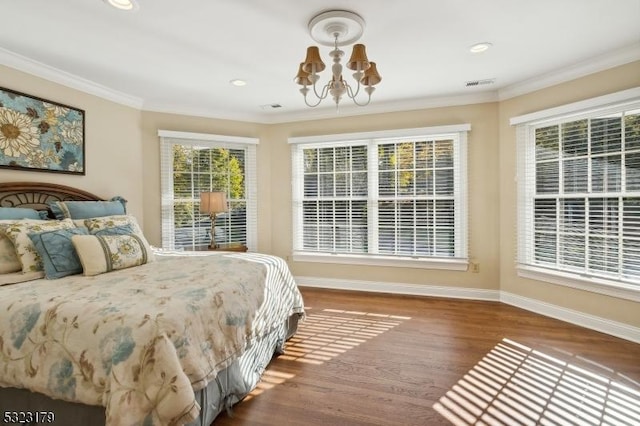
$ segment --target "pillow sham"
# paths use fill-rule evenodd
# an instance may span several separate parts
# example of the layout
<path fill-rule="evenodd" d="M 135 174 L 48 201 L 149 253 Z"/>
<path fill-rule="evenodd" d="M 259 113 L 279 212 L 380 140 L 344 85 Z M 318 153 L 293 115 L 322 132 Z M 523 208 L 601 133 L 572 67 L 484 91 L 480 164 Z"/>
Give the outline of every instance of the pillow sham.
<path fill-rule="evenodd" d="M 108 235 L 104 236 L 88 235 L 78 235 L 72 236 L 72 242 L 80 259 L 83 269 L 84 276 L 91 276 L 113 271 L 142 265 L 148 263 L 151 251 L 146 242 L 137 235 L 132 234 L 130 235 Z"/>
<path fill-rule="evenodd" d="M 136 233 L 131 225 L 124 225 L 122 226 L 118 226 L 101 229 L 94 231 L 92 235 L 102 236 L 109 235 L 128 235 Z M 83 228 L 88 230 L 88 228 L 84 227 Z"/>
<path fill-rule="evenodd" d="M 90 234 L 94 234 L 99 231 L 109 228 L 128 226 L 133 230 L 133 233 L 142 235 L 142 231 L 135 217 L 131 215 L 112 215 L 101 217 L 89 218 L 81 220 L 74 220 L 75 226 L 84 226 L 88 229 Z"/>
<path fill-rule="evenodd" d="M 135 217 L 131 215 L 114 215 L 112 216 L 100 217 L 87 219 L 80 221 L 76 220 L 75 222 L 76 226 L 84 226 L 88 229 L 90 234 L 94 235 L 103 234 L 121 234 L 120 230 L 126 227 L 130 227 L 132 231 L 126 233 L 135 235 L 141 239 L 147 247 L 150 247 Z M 153 255 L 149 250 L 149 257 L 148 262 L 153 262 L 155 259 Z"/>
<path fill-rule="evenodd" d="M 35 247 L 42 261 L 44 273 L 47 279 L 58 279 L 69 275 L 80 274 L 83 270 L 82 265 L 74 247 L 71 238 L 75 235 L 88 235 L 88 230 L 85 228 L 70 228 L 31 234 L 29 236 Z"/>
<path fill-rule="evenodd" d="M 122 215 L 126 214 L 126 206 L 127 200 L 119 196 L 117 196 L 108 201 L 56 201 L 49 204 L 51 211 L 56 219 L 62 219 L 66 218 L 77 219 L 83 219 L 116 215 Z"/>
<path fill-rule="evenodd" d="M 64 229 L 75 228 L 73 221 L 69 219 L 58 221 L 46 221 L 25 219 L 8 224 L 0 224 L 0 233 L 3 232 L 12 243 L 14 247 L 21 265 L 21 269 L 23 273 L 34 271 L 43 271 L 42 260 L 28 234 Z"/>
<path fill-rule="evenodd" d="M 43 278 L 45 274 L 41 271 L 36 271 L 27 273 L 23 273 L 19 271 L 19 272 L 4 274 L 0 275 L 0 286 L 30 281 L 37 279 Z"/>
<path fill-rule="evenodd" d="M 47 219 L 47 211 L 40 211 L 33 209 L 28 208 L 10 207 L 0 207 L 0 220 L 11 220 L 28 219 L 43 220 Z"/>
<path fill-rule="evenodd" d="M 3 274 L 21 271 L 22 266 L 18 258 L 14 247 L 10 240 L 4 234 L 0 233 L 0 274 Z"/>
<path fill-rule="evenodd" d="M 12 242 L 4 233 L 3 226 L 15 223 L 18 220 L 0 220 L 0 274 L 4 274 L 16 272 L 19 272 L 23 269 Z"/>

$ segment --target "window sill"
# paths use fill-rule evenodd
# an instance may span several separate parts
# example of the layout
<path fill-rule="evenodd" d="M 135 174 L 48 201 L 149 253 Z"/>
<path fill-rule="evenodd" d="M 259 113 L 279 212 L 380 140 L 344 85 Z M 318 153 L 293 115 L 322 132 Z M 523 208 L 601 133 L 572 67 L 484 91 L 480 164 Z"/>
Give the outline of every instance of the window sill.
<path fill-rule="evenodd" d="M 640 286 L 636 286 L 615 281 L 599 278 L 582 276 L 578 274 L 557 271 L 531 266 L 520 265 L 518 268 L 518 275 L 523 278 L 527 278 L 582 290 L 633 301 L 640 302 Z"/>
<path fill-rule="evenodd" d="M 343 264 L 394 267 L 399 267 L 425 269 L 434 269 L 458 271 L 468 271 L 468 259 L 453 258 L 451 259 L 447 258 L 405 257 L 365 255 L 313 253 L 305 252 L 293 252 L 293 260 L 301 262 L 311 262 L 337 264 Z"/>

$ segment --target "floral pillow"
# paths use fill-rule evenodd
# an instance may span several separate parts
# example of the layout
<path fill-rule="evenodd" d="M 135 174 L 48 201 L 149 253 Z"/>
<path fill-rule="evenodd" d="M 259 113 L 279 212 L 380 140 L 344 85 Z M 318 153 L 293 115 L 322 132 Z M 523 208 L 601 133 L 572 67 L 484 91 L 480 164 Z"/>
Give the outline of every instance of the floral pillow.
<path fill-rule="evenodd" d="M 13 272 L 21 271 L 22 266 L 18 258 L 14 247 L 10 240 L 3 234 L 0 234 L 0 274 L 12 273 Z"/>
<path fill-rule="evenodd" d="M 0 224 L 0 233 L 4 233 L 11 242 L 14 248 L 21 265 L 21 269 L 23 273 L 43 270 L 42 260 L 32 241 L 29 236 L 29 234 L 65 229 L 76 228 L 71 218 L 60 221 L 47 221 L 26 219 L 7 224 Z"/>
<path fill-rule="evenodd" d="M 127 232 L 127 234 L 135 235 L 141 239 L 147 247 L 150 247 L 135 217 L 131 215 L 113 215 L 111 216 L 99 217 L 74 221 L 77 226 L 83 226 L 87 228 L 90 234 L 95 235 L 121 234 L 124 229 L 130 227 L 132 232 Z M 154 261 L 153 253 L 149 250 L 149 257 L 148 262 Z"/>
<path fill-rule="evenodd" d="M 103 236 L 93 235 L 75 235 L 71 238 L 82 265 L 84 275 L 91 276 L 113 271 L 142 265 L 148 262 L 151 255 L 151 250 L 147 243 L 141 238 L 134 234 L 129 235 L 107 235 Z"/>
<path fill-rule="evenodd" d="M 137 234 L 142 234 L 142 231 L 135 217 L 131 215 L 110 215 L 112 216 L 97 217 L 79 220 L 75 220 L 74 223 L 78 226 L 85 226 L 92 235 L 99 231 L 109 228 L 128 226 L 132 228 L 133 232 Z"/>

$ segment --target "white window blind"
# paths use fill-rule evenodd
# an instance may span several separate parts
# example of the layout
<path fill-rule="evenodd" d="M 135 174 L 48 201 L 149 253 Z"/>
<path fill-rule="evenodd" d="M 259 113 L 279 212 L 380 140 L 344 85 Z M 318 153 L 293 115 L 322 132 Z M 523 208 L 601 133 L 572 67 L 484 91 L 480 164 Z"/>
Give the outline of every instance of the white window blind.
<path fill-rule="evenodd" d="M 443 128 L 402 130 L 391 132 L 292 139 L 293 179 L 294 255 L 328 255 L 346 258 L 355 263 L 357 258 L 382 259 L 407 259 L 425 261 L 441 259 L 467 261 L 466 136 L 469 125 L 447 127 L 448 133 L 438 132 Z"/>
<path fill-rule="evenodd" d="M 208 214 L 200 212 L 200 192 L 225 191 L 227 195 L 227 212 L 219 213 L 216 217 L 214 228 L 216 243 L 244 243 L 251 251 L 257 248 L 257 220 L 256 139 L 166 131 L 159 131 L 161 147 L 162 232 L 162 248 L 193 250 L 204 249 L 211 241 L 211 220 Z"/>
<path fill-rule="evenodd" d="M 518 264 L 524 269 L 533 268 L 570 279 L 577 279 L 606 286 L 640 290 L 640 98 L 624 102 L 519 124 L 517 128 L 518 158 Z"/>

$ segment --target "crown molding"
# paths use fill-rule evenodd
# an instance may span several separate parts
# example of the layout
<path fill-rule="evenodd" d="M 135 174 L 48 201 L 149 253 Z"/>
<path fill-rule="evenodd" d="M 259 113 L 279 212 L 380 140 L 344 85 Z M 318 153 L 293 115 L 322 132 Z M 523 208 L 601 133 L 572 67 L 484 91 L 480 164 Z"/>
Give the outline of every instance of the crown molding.
<path fill-rule="evenodd" d="M 466 105 L 493 102 L 497 102 L 499 98 L 496 91 L 472 94 L 441 97 L 435 97 L 371 104 L 364 108 L 351 105 L 340 106 L 340 113 L 336 114 L 335 107 L 330 106 L 325 108 L 296 110 L 291 112 L 279 112 L 271 114 L 268 111 L 254 114 L 231 114 L 227 111 L 200 109 L 172 104 L 144 103 L 143 110 L 148 111 L 172 114 L 250 122 L 260 124 L 276 124 L 339 118 L 388 113 L 443 107 Z"/>
<path fill-rule="evenodd" d="M 378 102 L 370 104 L 365 108 L 351 105 L 340 106 L 340 114 L 336 114 L 335 107 L 329 107 L 322 109 L 312 109 L 300 110 L 285 114 L 280 114 L 267 122 L 273 124 L 328 119 L 390 113 L 403 112 L 426 109 L 468 105 L 495 102 L 499 101 L 497 91 L 470 94 L 402 100 L 390 102 Z"/>
<path fill-rule="evenodd" d="M 636 43 L 626 47 L 559 69 L 552 71 L 548 73 L 507 86 L 498 90 L 498 100 L 501 101 L 526 94 L 562 83 L 580 78 L 595 73 L 636 61 L 640 59 L 640 43 Z"/>
<path fill-rule="evenodd" d="M 145 111 L 227 120 L 250 122 L 258 124 L 275 124 L 389 113 L 435 108 L 496 102 L 508 99 L 632 62 L 640 59 L 640 42 L 624 48 L 533 78 L 493 91 L 451 96 L 431 97 L 370 104 L 366 109 L 347 105 L 341 107 L 340 115 L 336 115 L 335 109 L 330 107 L 283 112 L 230 113 L 222 110 L 202 109 L 176 104 L 165 104 L 149 103 L 138 97 L 121 92 L 18 54 L 0 47 L 0 64 L 90 94 L 124 105 Z"/>
<path fill-rule="evenodd" d="M 267 124 L 270 122 L 265 120 L 265 113 L 230 113 L 227 111 L 203 108 L 196 108 L 189 106 L 180 105 L 176 103 L 152 103 L 145 101 L 142 106 L 142 110 L 146 112 L 151 112 L 162 113 L 185 116 L 234 121 L 247 122 L 258 124 Z"/>
<path fill-rule="evenodd" d="M 47 80 L 74 89 L 120 104 L 138 109 L 142 109 L 143 101 L 142 99 L 125 93 L 114 90 L 94 82 L 34 60 L 0 47 L 0 64 L 7 66 L 12 68 Z"/>

